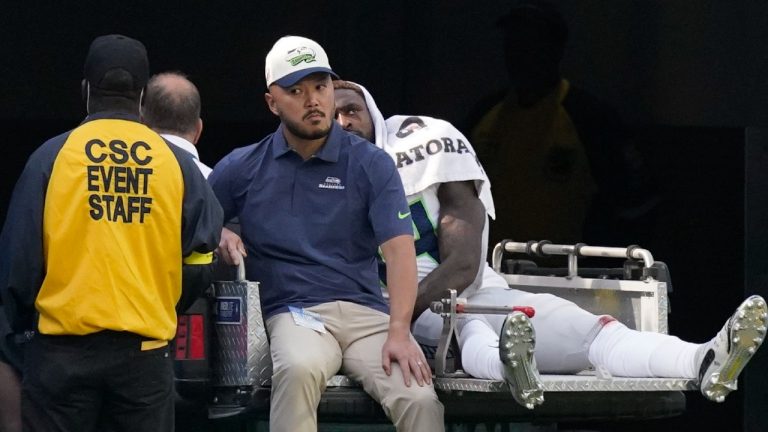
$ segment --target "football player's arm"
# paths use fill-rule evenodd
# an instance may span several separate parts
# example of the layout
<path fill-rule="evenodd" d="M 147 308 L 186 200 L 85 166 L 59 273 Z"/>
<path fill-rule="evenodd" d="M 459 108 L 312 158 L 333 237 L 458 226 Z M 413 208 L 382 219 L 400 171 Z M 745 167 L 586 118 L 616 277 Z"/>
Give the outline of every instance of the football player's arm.
<path fill-rule="evenodd" d="M 440 205 L 437 233 L 441 264 L 420 281 L 413 317 L 414 320 L 429 307 L 430 303 L 443 297 L 447 289 L 455 289 L 459 294 L 473 282 L 479 271 L 482 252 L 482 233 L 487 218 L 485 209 L 479 198 L 473 181 L 442 183 L 438 189 L 438 197 Z"/>

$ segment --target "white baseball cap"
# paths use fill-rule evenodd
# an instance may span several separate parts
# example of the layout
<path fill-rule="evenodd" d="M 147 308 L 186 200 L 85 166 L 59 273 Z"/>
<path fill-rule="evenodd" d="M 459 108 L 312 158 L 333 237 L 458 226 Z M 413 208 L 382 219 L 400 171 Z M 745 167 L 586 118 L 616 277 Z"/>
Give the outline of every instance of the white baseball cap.
<path fill-rule="evenodd" d="M 282 87 L 288 87 L 293 85 L 309 74 L 320 72 L 328 73 L 337 78 L 339 77 L 332 71 L 326 52 L 318 43 L 310 39 L 298 36 L 284 36 L 276 42 L 266 57 L 265 64 L 265 72 L 267 88 L 274 83 Z"/>

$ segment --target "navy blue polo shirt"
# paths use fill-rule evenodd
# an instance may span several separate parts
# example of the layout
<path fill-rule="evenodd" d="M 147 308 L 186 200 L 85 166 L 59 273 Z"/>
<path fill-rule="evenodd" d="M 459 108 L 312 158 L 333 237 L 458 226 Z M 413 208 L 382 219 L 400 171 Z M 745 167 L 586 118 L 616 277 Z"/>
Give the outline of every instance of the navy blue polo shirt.
<path fill-rule="evenodd" d="M 282 124 L 276 132 L 255 144 L 234 150 L 217 164 L 208 179 L 224 210 L 226 220 L 239 217 L 242 236 L 247 251 L 246 270 L 248 279 L 261 282 L 261 301 L 265 317 L 288 311 L 288 306 L 307 307 L 335 300 L 354 302 L 388 313 L 388 306 L 381 294 L 377 269 L 378 246 L 390 239 L 402 234 L 413 235 L 413 228 L 401 181 L 391 157 L 368 141 L 348 133 L 334 122 L 328 140 L 316 155 L 305 161 L 286 144 Z"/>

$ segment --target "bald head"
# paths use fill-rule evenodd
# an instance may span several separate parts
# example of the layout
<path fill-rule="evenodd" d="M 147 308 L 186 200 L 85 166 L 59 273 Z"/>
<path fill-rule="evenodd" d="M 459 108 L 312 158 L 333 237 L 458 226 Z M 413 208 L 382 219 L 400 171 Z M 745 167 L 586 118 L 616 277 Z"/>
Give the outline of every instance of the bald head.
<path fill-rule="evenodd" d="M 187 79 L 185 75 L 177 72 L 168 72 L 155 75 L 148 81 L 142 112 L 143 122 L 157 132 L 177 135 L 185 138 L 195 144 L 202 128 L 202 122 L 200 118 L 201 104 L 199 92 L 194 84 Z"/>

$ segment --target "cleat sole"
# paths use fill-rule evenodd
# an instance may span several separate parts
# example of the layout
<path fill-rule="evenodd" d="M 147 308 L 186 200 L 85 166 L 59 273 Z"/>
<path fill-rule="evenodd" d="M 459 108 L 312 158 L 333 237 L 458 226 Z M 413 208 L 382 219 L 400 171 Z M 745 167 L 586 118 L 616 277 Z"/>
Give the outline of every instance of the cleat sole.
<path fill-rule="evenodd" d="M 701 388 L 702 394 L 709 399 L 721 403 L 729 393 L 737 389 L 738 377 L 746 365 L 763 342 L 766 331 L 768 313 L 765 302 L 759 296 L 753 296 L 742 304 L 732 319 L 729 337 L 731 342 L 731 349 L 724 359 L 715 359 L 720 365 L 710 366 L 709 377 L 703 377 Z"/>
<path fill-rule="evenodd" d="M 521 312 L 514 312 L 505 320 L 500 337 L 499 351 L 501 360 L 505 366 L 505 379 L 514 398 L 519 404 L 529 409 L 533 409 L 544 402 L 543 387 L 540 377 L 535 365 L 534 355 L 535 341 L 535 332 L 532 324 L 526 315 Z"/>

